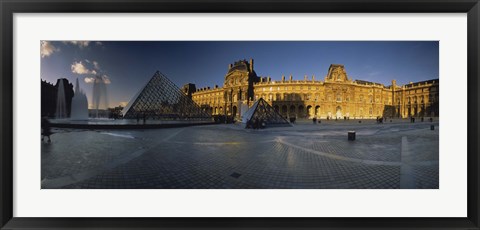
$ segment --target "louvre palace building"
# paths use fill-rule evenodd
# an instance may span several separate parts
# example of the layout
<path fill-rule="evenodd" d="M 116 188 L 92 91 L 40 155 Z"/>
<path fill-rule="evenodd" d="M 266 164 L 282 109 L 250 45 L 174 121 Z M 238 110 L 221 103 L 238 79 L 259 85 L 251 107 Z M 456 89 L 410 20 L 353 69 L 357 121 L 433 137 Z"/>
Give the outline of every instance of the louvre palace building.
<path fill-rule="evenodd" d="M 439 80 L 435 79 L 418 82 L 411 82 L 405 85 L 397 85 L 395 80 L 391 80 L 391 85 L 386 86 L 382 84 L 360 80 L 353 80 L 349 78 L 344 65 L 336 64 L 331 64 L 324 78 L 318 79 L 306 76 L 300 80 L 283 76 L 277 80 L 267 77 L 257 76 L 254 67 L 254 59 L 241 60 L 229 65 L 224 81 L 223 87 L 216 86 L 212 87 L 197 88 L 195 84 L 190 83 L 183 86 L 184 93 L 190 97 L 204 110 L 214 115 L 225 115 L 240 118 L 256 100 L 262 98 L 284 117 L 331 119 L 374 119 L 378 117 L 393 118 L 422 117 L 439 117 Z"/>

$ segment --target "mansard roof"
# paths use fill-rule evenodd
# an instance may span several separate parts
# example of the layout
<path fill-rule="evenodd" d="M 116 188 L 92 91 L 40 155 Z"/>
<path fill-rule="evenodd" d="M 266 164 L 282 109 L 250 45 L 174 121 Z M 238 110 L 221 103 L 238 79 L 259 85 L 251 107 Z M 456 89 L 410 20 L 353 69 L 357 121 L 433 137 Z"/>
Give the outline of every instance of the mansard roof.
<path fill-rule="evenodd" d="M 329 68 L 328 73 L 325 79 L 325 81 L 330 82 L 328 81 L 335 82 L 345 82 L 349 81 L 344 65 L 338 64 L 331 64 Z"/>
<path fill-rule="evenodd" d="M 245 59 L 243 60 L 239 60 L 229 65 L 229 69 L 227 73 L 227 75 L 235 71 L 247 72 L 254 73 L 253 63 L 253 59 L 250 59 L 250 62 Z"/>
<path fill-rule="evenodd" d="M 232 72 L 236 70 L 241 71 L 249 71 L 249 69 L 248 65 L 249 65 L 247 61 L 243 60 L 244 61 L 238 61 L 233 64 L 233 65 L 229 70 L 229 72 Z"/>

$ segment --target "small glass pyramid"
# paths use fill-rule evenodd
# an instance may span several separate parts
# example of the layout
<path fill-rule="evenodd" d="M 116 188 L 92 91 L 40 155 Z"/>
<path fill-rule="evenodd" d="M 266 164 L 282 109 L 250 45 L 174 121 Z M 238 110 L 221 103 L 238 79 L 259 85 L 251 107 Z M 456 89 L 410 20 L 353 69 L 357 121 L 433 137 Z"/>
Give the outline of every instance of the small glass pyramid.
<path fill-rule="evenodd" d="M 249 121 L 254 122 L 258 119 L 261 123 L 265 123 L 266 126 L 291 126 L 291 124 L 279 113 L 262 98 L 261 98 L 255 102 L 250 109 L 246 111 L 242 118 L 242 123 L 246 123 Z"/>

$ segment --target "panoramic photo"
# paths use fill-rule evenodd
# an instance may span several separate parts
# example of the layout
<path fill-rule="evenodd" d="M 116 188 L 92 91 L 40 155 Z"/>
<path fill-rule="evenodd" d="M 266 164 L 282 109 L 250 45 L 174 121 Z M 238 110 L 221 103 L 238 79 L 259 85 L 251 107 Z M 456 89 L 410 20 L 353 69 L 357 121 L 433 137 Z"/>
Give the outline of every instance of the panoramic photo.
<path fill-rule="evenodd" d="M 70 41 L 40 41 L 41 118 L 41 189 L 439 189 L 439 41 Z"/>

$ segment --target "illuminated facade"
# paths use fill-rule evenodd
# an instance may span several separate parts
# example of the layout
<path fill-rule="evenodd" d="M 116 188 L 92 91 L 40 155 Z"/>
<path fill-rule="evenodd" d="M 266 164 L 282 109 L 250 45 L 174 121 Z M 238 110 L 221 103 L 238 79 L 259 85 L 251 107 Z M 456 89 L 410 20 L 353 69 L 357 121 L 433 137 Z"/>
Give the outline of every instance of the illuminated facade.
<path fill-rule="evenodd" d="M 239 119 L 244 112 L 259 98 L 263 98 L 276 110 L 285 117 L 308 118 L 318 118 L 361 119 L 381 117 L 394 117 L 398 118 L 417 117 L 439 117 L 439 80 L 435 79 L 403 85 L 397 85 L 394 79 L 389 87 L 379 83 L 357 80 L 349 78 L 343 65 L 335 64 L 330 65 L 328 72 L 323 80 L 316 80 L 314 76 L 310 77 L 305 76 L 303 80 L 294 80 L 291 75 L 287 79 L 283 75 L 280 80 L 273 80 L 269 77 L 258 77 L 254 70 L 254 62 L 252 58 L 250 61 L 242 60 L 229 65 L 229 69 L 224 79 L 223 87 L 216 86 L 197 89 L 194 84 L 188 84 L 184 86 L 184 92 L 206 111 L 214 115 L 224 115 L 233 116 Z"/>

